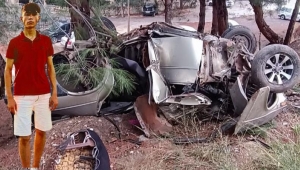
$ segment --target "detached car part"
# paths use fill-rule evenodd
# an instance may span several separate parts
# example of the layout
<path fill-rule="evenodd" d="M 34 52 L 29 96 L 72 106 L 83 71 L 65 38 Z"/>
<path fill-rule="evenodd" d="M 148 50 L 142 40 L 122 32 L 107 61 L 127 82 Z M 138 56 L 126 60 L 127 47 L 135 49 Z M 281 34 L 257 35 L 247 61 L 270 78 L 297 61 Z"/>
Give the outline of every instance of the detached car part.
<path fill-rule="evenodd" d="M 159 135 L 167 135 L 172 129 L 172 125 L 162 116 L 164 115 L 159 114 L 158 110 L 158 106 L 153 102 L 148 103 L 148 98 L 147 94 L 142 96 L 138 97 L 134 105 L 134 107 L 135 113 L 138 119 L 143 131 L 147 137 L 149 137 L 154 134 Z"/>
<path fill-rule="evenodd" d="M 57 149 L 61 152 L 63 153 L 65 150 L 85 147 L 89 147 L 93 148 L 92 153 L 92 157 L 82 156 L 79 155 L 79 159 L 89 160 L 93 160 L 95 161 L 95 165 L 94 170 L 110 170 L 110 159 L 106 148 L 98 134 L 94 131 L 90 129 L 84 129 L 77 131 L 70 134 L 64 142 L 59 145 Z M 77 160 L 72 160 L 75 161 Z"/>

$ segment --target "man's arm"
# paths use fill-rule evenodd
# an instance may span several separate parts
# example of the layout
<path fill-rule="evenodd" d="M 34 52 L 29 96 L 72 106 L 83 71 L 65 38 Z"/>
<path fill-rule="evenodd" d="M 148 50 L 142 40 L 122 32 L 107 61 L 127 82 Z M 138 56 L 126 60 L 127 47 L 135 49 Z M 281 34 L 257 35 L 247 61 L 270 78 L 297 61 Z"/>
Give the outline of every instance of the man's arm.
<path fill-rule="evenodd" d="M 4 81 L 5 79 L 5 84 L 6 94 L 8 99 L 13 99 L 13 97 L 11 89 L 12 85 L 11 87 L 12 77 L 12 70 L 14 62 L 14 59 L 11 59 L 7 58 L 6 61 L 5 72 Z"/>
<path fill-rule="evenodd" d="M 47 60 L 47 69 L 51 84 L 52 89 L 52 93 L 49 103 L 50 109 L 51 111 L 55 110 L 58 104 L 57 93 L 56 76 L 56 75 L 52 59 L 52 56 L 49 56 Z"/>
<path fill-rule="evenodd" d="M 47 60 L 47 69 L 51 84 L 52 90 L 52 95 L 53 95 L 57 96 L 57 92 L 56 79 L 56 75 L 53 63 L 52 56 L 49 56 Z"/>

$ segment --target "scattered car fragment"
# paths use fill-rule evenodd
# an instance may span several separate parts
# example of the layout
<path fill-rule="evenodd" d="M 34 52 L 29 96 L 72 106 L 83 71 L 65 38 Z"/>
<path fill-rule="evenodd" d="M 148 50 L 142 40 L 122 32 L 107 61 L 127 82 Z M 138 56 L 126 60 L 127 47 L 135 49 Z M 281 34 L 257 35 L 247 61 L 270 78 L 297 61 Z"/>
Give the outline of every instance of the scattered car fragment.
<path fill-rule="evenodd" d="M 64 155 L 66 154 L 66 150 L 83 148 L 84 149 L 88 150 L 89 149 L 93 151 L 88 155 L 76 155 L 75 159 L 72 159 L 69 153 L 66 157 L 70 157 L 70 161 L 74 164 L 78 162 L 83 160 L 96 163 L 91 167 L 89 167 L 89 169 L 100 170 L 109 170 L 111 169 L 110 164 L 110 159 L 106 148 L 101 139 L 97 133 L 91 129 L 83 129 L 78 131 L 77 131 L 70 134 L 65 141 L 60 144 L 57 148 L 58 151 L 60 151 L 60 154 Z M 63 170 L 64 169 L 73 168 L 73 166 L 69 167 L 60 161 L 58 161 L 55 169 L 59 169 Z M 76 167 L 79 169 L 84 169 L 86 168 L 80 167 Z M 85 163 L 80 163 L 81 165 Z"/>

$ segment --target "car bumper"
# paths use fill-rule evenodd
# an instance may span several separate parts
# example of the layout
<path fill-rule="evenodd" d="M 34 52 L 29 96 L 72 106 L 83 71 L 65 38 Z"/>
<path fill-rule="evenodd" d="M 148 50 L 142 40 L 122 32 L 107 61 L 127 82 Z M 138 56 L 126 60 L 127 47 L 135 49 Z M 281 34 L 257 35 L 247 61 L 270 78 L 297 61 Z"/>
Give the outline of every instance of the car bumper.
<path fill-rule="evenodd" d="M 143 11 L 143 15 L 154 15 L 155 13 L 155 11 Z"/>

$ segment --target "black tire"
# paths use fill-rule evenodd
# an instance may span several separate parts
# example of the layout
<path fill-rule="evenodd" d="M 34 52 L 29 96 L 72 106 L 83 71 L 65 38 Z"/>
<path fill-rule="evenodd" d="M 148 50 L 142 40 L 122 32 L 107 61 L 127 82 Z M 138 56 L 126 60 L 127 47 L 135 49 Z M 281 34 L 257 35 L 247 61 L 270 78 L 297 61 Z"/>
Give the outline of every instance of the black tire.
<path fill-rule="evenodd" d="M 281 14 L 280 19 L 285 20 L 285 18 L 286 20 L 285 15 L 282 15 Z"/>
<path fill-rule="evenodd" d="M 237 26 L 232 26 L 227 29 L 227 31 L 226 29 L 222 35 L 223 38 L 232 39 L 234 42 L 236 38 L 236 36 L 240 36 L 238 37 L 245 39 L 246 43 L 245 44 L 250 53 L 254 53 L 256 51 L 257 47 L 257 43 L 256 38 L 253 32 L 248 28 L 242 25 L 235 25 Z"/>
<path fill-rule="evenodd" d="M 295 84 L 299 83 L 300 79 L 300 60 L 298 54 L 291 48 L 285 45 L 279 44 L 272 44 L 265 47 L 256 53 L 254 58 L 251 64 L 251 75 L 253 83 L 260 87 L 264 87 L 269 86 L 271 91 L 277 93 L 281 93 L 286 91 L 292 88 Z M 276 59 L 281 66 L 276 67 L 272 68 L 271 64 L 273 65 Z M 284 63 L 283 62 L 285 58 L 289 58 Z M 282 83 L 277 82 L 280 79 Z M 290 78 L 286 77 L 287 74 Z M 271 79 L 272 83 L 268 80 Z M 293 68 L 290 68 L 292 64 Z M 276 55 L 280 57 L 276 57 Z"/>
<path fill-rule="evenodd" d="M 116 28 L 112 21 L 105 17 L 101 17 L 101 19 L 103 23 L 107 28 L 111 30 L 116 31 Z"/>
<path fill-rule="evenodd" d="M 211 2 L 207 5 L 212 6 L 213 6 L 213 2 L 212 4 Z"/>

